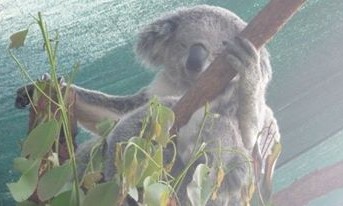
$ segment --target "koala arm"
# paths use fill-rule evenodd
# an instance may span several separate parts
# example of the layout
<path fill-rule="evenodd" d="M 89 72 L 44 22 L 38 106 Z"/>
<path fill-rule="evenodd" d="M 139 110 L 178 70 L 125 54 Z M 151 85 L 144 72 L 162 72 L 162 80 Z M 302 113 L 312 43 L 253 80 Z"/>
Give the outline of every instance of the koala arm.
<path fill-rule="evenodd" d="M 124 96 L 115 96 L 92 90 L 85 89 L 75 85 L 71 85 L 76 94 L 75 107 L 75 115 L 80 125 L 94 133 L 97 133 L 96 125 L 102 121 L 107 119 L 108 120 L 118 121 L 123 115 L 143 105 L 148 101 L 150 96 L 146 91 L 146 89 L 142 89 L 138 92 L 136 94 Z"/>
<path fill-rule="evenodd" d="M 102 121 L 107 120 L 117 121 L 121 117 L 128 112 L 133 110 L 145 104 L 149 100 L 150 96 L 148 93 L 147 89 L 144 88 L 135 94 L 131 95 L 123 96 L 115 96 L 106 94 L 98 91 L 90 90 L 75 85 L 71 85 L 71 90 L 75 91 L 75 104 L 74 106 L 75 116 L 79 124 L 86 129 L 96 134 L 98 133 L 96 125 Z M 17 95 L 15 105 L 18 108 L 23 108 L 31 103 L 29 99 L 33 94 L 34 89 L 34 85 L 27 85 L 22 87 L 17 90 Z"/>
<path fill-rule="evenodd" d="M 238 110 L 238 114 L 239 126 L 245 148 L 251 151 L 257 139 L 258 134 L 264 123 L 265 96 L 265 91 L 268 80 L 264 80 L 263 73 L 260 62 L 260 55 L 253 45 L 246 39 L 236 38 L 234 42 L 228 43 L 227 48 L 228 52 L 227 59 L 228 63 L 239 73 L 238 94 L 239 101 Z"/>

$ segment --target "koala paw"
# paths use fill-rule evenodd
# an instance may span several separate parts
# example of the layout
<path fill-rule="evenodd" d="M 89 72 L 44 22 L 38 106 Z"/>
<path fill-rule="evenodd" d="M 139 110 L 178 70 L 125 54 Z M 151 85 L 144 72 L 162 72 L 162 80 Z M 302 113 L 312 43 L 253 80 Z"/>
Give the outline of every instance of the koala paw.
<path fill-rule="evenodd" d="M 260 57 L 259 53 L 254 46 L 249 40 L 243 38 L 237 37 L 232 41 L 228 42 L 223 42 L 226 48 L 227 55 L 226 58 L 227 62 L 237 71 L 242 78 L 247 80 L 251 82 L 251 83 L 258 82 L 262 77 L 260 66 Z"/>
<path fill-rule="evenodd" d="M 18 89 L 17 90 L 16 92 L 15 107 L 19 109 L 23 109 L 24 108 L 30 104 L 30 99 L 32 99 L 34 88 L 35 87 L 33 84 L 29 84 L 24 86 L 23 86 Z M 50 75 L 47 73 L 46 73 L 42 75 L 40 79 L 36 80 L 39 81 L 50 81 L 51 79 Z M 59 77 L 58 80 L 58 81 L 62 86 L 65 82 L 63 77 Z"/>
<path fill-rule="evenodd" d="M 29 84 L 19 88 L 18 90 L 17 88 L 15 103 L 15 107 L 19 109 L 25 108 L 26 106 L 30 104 L 30 99 L 32 98 L 34 89 L 34 85 L 33 84 Z"/>

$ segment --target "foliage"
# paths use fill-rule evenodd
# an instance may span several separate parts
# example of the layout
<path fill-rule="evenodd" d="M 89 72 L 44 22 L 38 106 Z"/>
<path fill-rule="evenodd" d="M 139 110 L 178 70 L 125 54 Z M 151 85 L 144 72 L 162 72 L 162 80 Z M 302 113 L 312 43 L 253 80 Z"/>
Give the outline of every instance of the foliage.
<path fill-rule="evenodd" d="M 75 160 L 70 114 L 69 84 L 63 90 L 61 84 L 57 77 L 57 58 L 56 54 L 58 43 L 58 35 L 56 35 L 54 44 L 49 36 L 46 25 L 39 12 L 34 22 L 40 27 L 44 41 L 44 46 L 49 62 L 49 68 L 51 80 L 34 82 L 29 75 L 26 68 L 14 54 L 13 49 L 24 45 L 24 42 L 30 28 L 13 34 L 10 38 L 11 42 L 8 51 L 11 56 L 24 76 L 30 79 L 35 88 L 31 101 L 30 133 L 23 143 L 21 156 L 15 160 L 15 167 L 22 175 L 18 182 L 7 184 L 14 199 L 22 205 L 47 204 L 54 202 L 53 199 L 59 199 L 59 196 L 66 196 L 67 186 L 72 192 L 71 196 L 75 196 L 73 205 L 80 205 L 81 200 Z M 66 161 L 61 159 L 59 149 L 61 136 L 65 137 L 65 141 L 70 160 Z M 74 184 L 71 187 L 70 183 Z"/>

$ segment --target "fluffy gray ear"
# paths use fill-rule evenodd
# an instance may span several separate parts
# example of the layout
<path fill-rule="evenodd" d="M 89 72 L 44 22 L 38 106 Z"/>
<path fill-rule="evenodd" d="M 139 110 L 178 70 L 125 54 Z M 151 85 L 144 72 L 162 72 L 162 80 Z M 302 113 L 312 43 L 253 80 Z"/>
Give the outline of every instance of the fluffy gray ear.
<path fill-rule="evenodd" d="M 163 61 L 164 52 L 165 45 L 164 43 L 174 34 L 177 28 L 177 24 L 176 20 L 172 19 L 162 19 L 164 20 L 159 20 L 152 23 L 146 26 L 139 32 L 137 42 L 135 48 L 135 52 L 137 56 L 142 62 L 144 64 L 149 67 L 157 67 L 161 65 Z"/>

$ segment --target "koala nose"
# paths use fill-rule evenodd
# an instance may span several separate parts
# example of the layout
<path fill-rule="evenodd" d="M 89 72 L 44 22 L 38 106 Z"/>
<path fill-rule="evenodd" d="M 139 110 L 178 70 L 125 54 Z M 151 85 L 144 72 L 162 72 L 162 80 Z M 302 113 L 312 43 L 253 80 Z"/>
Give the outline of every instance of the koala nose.
<path fill-rule="evenodd" d="M 201 44 L 199 43 L 200 44 L 195 44 L 190 47 L 188 57 L 186 62 L 186 66 L 187 70 L 189 70 L 193 72 L 201 72 L 204 65 L 209 54 L 208 50 Z"/>

